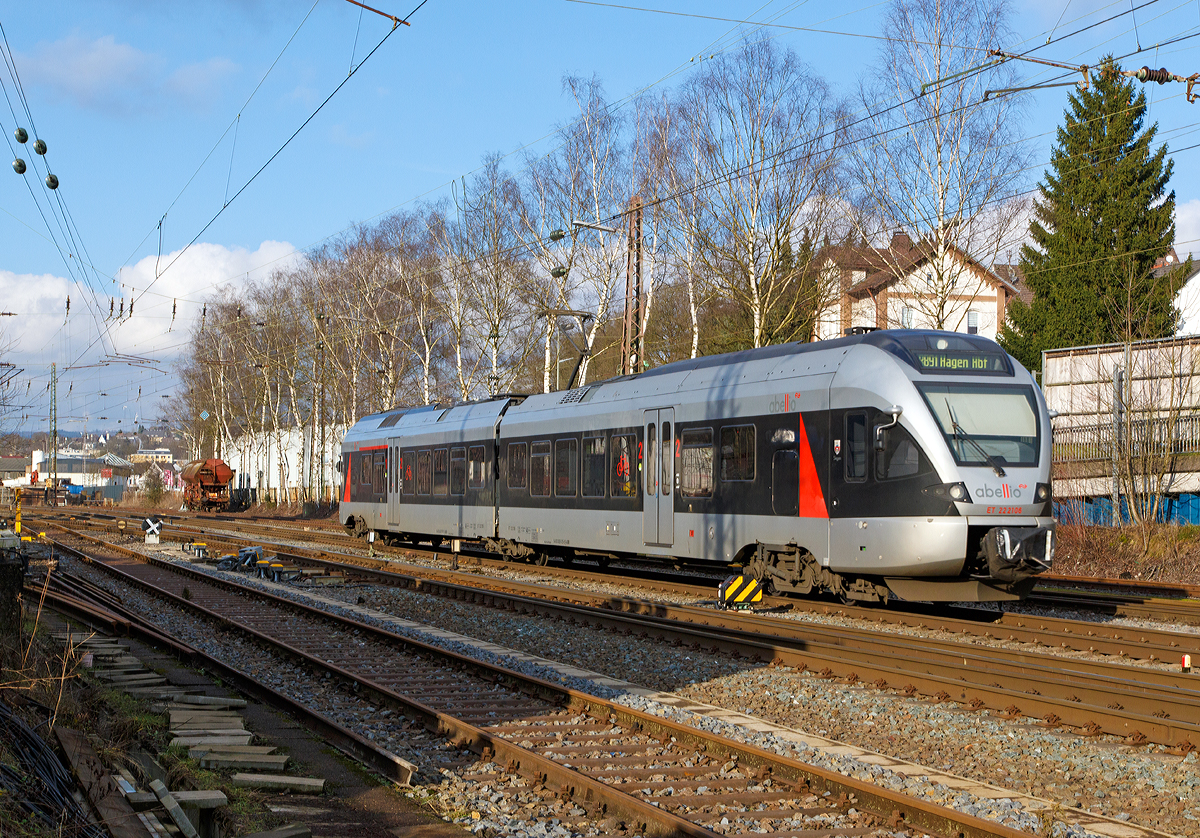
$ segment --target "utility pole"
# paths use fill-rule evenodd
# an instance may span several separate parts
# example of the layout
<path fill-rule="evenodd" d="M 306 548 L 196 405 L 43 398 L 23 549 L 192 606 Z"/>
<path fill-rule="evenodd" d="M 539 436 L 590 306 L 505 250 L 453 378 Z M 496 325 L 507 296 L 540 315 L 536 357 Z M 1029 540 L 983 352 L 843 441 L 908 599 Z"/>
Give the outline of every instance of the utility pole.
<path fill-rule="evenodd" d="M 1113 370 L 1113 391 L 1112 414 L 1113 435 L 1112 456 L 1112 526 L 1116 527 L 1121 525 L 1123 518 L 1120 507 L 1120 473 L 1122 449 L 1122 433 L 1124 422 L 1124 381 L 1128 370 L 1118 367 Z"/>
<path fill-rule="evenodd" d="M 642 250 L 643 202 L 640 196 L 634 196 L 631 200 L 627 211 L 628 239 L 625 307 L 622 325 L 621 375 L 639 374 L 644 367 L 640 351 L 643 310 L 642 283 Z"/>
<path fill-rule="evenodd" d="M 50 462 L 51 491 L 52 505 L 57 507 L 57 378 L 56 363 L 52 363 L 51 367 L 50 398 L 51 449 Z"/>
<path fill-rule="evenodd" d="M 318 404 L 318 410 L 320 418 L 320 451 L 318 484 L 321 503 L 325 502 L 325 458 L 326 448 L 325 427 L 326 423 L 325 408 L 325 395 L 324 362 L 325 351 L 323 342 L 319 342 L 317 346 L 319 353 L 319 388 L 320 392 Z"/>

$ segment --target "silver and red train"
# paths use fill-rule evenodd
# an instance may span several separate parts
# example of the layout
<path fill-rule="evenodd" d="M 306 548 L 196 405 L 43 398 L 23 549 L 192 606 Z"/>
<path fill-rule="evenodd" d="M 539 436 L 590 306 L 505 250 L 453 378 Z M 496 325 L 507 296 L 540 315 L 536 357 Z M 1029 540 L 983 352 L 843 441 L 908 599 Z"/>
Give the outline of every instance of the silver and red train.
<path fill-rule="evenodd" d="M 349 530 L 393 542 L 432 542 L 462 538 L 501 555 L 536 560 L 650 558 L 676 565 L 741 567 L 775 592 L 828 593 L 858 601 L 909 600 L 951 601 L 1019 599 L 1052 562 L 1056 538 L 1050 486 L 1051 430 L 1044 398 L 1029 373 L 992 341 L 948 331 L 873 331 L 824 342 L 781 345 L 672 363 L 646 372 L 546 395 L 506 396 L 451 406 L 400 408 L 361 418 L 343 439 L 340 518 Z"/>

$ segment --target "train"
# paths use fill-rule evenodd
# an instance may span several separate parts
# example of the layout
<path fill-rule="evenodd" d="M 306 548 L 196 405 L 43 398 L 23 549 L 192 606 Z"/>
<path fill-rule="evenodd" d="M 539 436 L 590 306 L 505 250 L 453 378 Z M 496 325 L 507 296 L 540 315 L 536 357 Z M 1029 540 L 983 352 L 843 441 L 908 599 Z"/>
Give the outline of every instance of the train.
<path fill-rule="evenodd" d="M 188 509 L 200 511 L 226 511 L 230 506 L 230 485 L 236 473 L 223 460 L 215 458 L 200 460 L 194 460 L 185 464 L 181 472 L 181 478 L 184 484 L 184 503 Z"/>
<path fill-rule="evenodd" d="M 831 596 L 848 602 L 1020 600 L 1053 562 L 1056 524 L 1052 514 L 1050 415 L 1032 375 L 991 339 L 941 330 L 864 330 L 837 339 L 771 346 L 681 361 L 573 389 L 526 396 L 500 395 L 469 403 L 396 408 L 360 418 L 344 436 L 339 465 L 343 478 L 338 516 L 348 531 L 390 544 L 440 543 L 454 538 L 515 561 L 658 561 L 678 567 L 729 568 L 754 577 L 770 593 Z"/>

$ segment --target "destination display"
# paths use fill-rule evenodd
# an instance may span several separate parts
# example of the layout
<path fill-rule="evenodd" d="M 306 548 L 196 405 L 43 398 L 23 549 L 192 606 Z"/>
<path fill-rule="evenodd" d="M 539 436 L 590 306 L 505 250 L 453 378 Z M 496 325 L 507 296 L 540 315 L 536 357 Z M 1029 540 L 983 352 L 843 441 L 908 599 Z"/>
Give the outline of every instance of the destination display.
<path fill-rule="evenodd" d="M 921 369 L 928 371 L 979 373 L 996 372 L 1008 372 L 1002 353 L 986 353 L 975 351 L 923 349 L 912 351 Z"/>

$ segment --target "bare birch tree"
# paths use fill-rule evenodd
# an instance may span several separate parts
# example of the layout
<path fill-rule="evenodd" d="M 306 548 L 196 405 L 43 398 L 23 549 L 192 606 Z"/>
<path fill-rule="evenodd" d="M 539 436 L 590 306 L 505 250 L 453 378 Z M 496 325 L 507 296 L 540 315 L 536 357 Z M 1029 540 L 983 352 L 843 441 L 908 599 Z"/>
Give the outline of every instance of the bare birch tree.
<path fill-rule="evenodd" d="M 788 323 L 798 315 L 803 302 L 793 293 L 794 277 L 785 267 L 794 256 L 804 226 L 818 236 L 830 217 L 830 205 L 836 193 L 837 110 L 827 86 L 792 53 L 763 40 L 749 44 L 735 54 L 708 61 L 682 89 L 679 114 L 687 133 L 695 137 L 704 210 L 694 231 L 700 263 L 719 293 L 744 312 L 750 323 L 749 345 L 764 345 L 769 317 Z"/>
<path fill-rule="evenodd" d="M 973 300 L 985 286 L 975 280 L 965 256 L 988 266 L 1023 237 L 1026 202 L 1018 197 L 1030 153 L 1022 138 L 1023 99 L 1017 95 L 985 96 L 987 91 L 1015 87 L 1015 72 L 1009 64 L 994 65 L 986 53 L 1008 39 L 1008 4 L 1003 0 L 893 0 L 884 18 L 883 43 L 877 64 L 857 90 L 857 105 L 867 116 L 859 121 L 847 149 L 846 168 L 862 212 L 848 214 L 864 241 L 886 240 L 893 232 L 913 235 L 918 241 L 914 250 L 878 250 L 888 269 L 905 278 L 896 290 L 929 327 L 959 330 Z M 919 276 L 906 277 L 912 260 L 924 258 Z"/>
<path fill-rule="evenodd" d="M 518 231 L 521 200 L 519 184 L 501 167 L 499 155 L 486 157 L 481 171 L 467 183 L 457 202 L 460 218 L 452 226 L 453 259 L 469 268 L 469 280 L 464 287 L 475 315 L 487 358 L 488 392 L 497 393 L 512 389 L 538 343 L 528 339 L 534 313 L 529 302 L 533 283 Z"/>
<path fill-rule="evenodd" d="M 522 215 L 523 233 L 546 276 L 556 267 L 568 267 L 568 275 L 545 285 L 544 307 L 587 311 L 593 315 L 590 324 L 581 317 L 573 318 L 585 344 L 579 384 L 587 382 L 591 350 L 610 313 L 624 263 L 625 239 L 621 220 L 611 220 L 626 209 L 630 196 L 628 148 L 624 135 L 624 122 L 606 101 L 600 81 L 569 76 L 563 79 L 563 89 L 573 97 L 579 112 L 576 118 L 558 130 L 559 145 L 549 156 L 528 160 L 526 198 Z M 550 390 L 550 343 L 557 317 L 546 318 L 543 346 L 543 390 Z M 548 244 L 549 230 L 562 224 L 570 239 L 563 245 Z M 575 220 L 621 231 L 572 226 Z"/>

